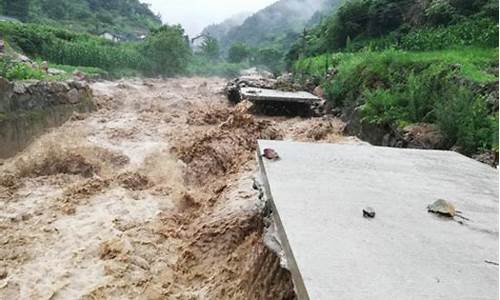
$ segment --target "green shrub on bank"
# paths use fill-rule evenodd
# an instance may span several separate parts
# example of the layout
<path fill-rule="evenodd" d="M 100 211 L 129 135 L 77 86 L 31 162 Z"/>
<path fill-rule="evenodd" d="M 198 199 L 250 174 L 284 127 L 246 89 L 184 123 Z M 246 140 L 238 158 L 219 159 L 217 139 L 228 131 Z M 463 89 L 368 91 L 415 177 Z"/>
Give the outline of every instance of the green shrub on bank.
<path fill-rule="evenodd" d="M 132 53 L 139 53 L 142 61 L 137 67 L 128 66 L 134 69 L 142 69 L 152 75 L 158 74 L 168 76 L 185 73 L 186 69 L 191 53 L 191 51 L 184 37 L 184 31 L 180 25 L 170 26 L 165 25 L 160 28 L 153 31 L 146 39 L 141 47 L 140 51 L 129 52 L 132 63 L 136 58 L 132 57 Z"/>
<path fill-rule="evenodd" d="M 71 76 L 75 71 L 78 71 L 82 73 L 87 76 L 94 78 L 107 78 L 109 77 L 109 73 L 102 69 L 93 67 L 87 67 L 77 66 L 67 65 L 53 64 L 49 64 L 49 67 L 52 68 L 62 70 L 66 72 L 67 76 Z"/>
<path fill-rule="evenodd" d="M 8 59 L 0 59 L 0 76 L 9 80 L 17 80 L 38 79 L 40 80 L 46 77 L 45 73 L 40 70 L 31 67 L 23 63 L 19 63 Z"/>
<path fill-rule="evenodd" d="M 327 97 L 336 107 L 354 107 L 361 106 L 364 120 L 369 122 L 396 128 L 400 128 L 412 123 L 424 122 L 437 124 L 443 132 L 448 146 L 458 145 L 464 153 L 471 154 L 480 149 L 490 149 L 499 147 L 496 138 L 498 131 L 498 112 L 490 111 L 483 94 L 483 87 L 498 82 L 498 75 L 492 72 L 498 62 L 498 49 L 471 49 L 424 52 L 410 52 L 391 50 L 380 52 L 337 53 L 299 60 L 294 66 L 295 72 L 301 80 L 317 80 L 322 83 Z M 325 80 L 328 74 L 334 74 L 331 80 Z"/>
<path fill-rule="evenodd" d="M 304 31 L 295 42 L 286 56 L 286 64 L 288 68 L 297 60 L 305 56 L 315 56 L 330 52 L 355 52 L 366 48 L 379 51 L 392 48 L 406 50 L 414 50 L 425 51 L 465 47 L 463 46 L 484 47 L 498 47 L 498 0 L 473 0 L 469 1 L 459 0 L 427 1 L 375 0 L 353 0 L 345 2 L 331 15 L 322 21 L 318 26 Z"/>
<path fill-rule="evenodd" d="M 66 80 L 72 78 L 75 71 L 79 72 L 84 76 L 88 78 L 108 78 L 109 74 L 102 69 L 90 67 L 80 67 L 64 65 L 49 64 L 49 68 L 57 69 L 66 72 L 56 75 L 50 75 L 36 66 L 32 66 L 29 64 L 12 60 L 12 59 L 4 57 L 0 59 L 0 76 L 9 80 L 28 80 L 32 79 L 41 80 Z M 36 63 L 40 64 L 41 60 Z"/>
<path fill-rule="evenodd" d="M 182 27 L 174 26 L 164 26 L 152 32 L 143 43 L 115 43 L 92 35 L 74 32 L 36 24 L 27 24 L 8 22 L 0 22 L 0 38 L 6 40 L 15 49 L 22 52 L 30 57 L 56 64 L 91 67 L 103 69 L 113 74 L 126 70 L 132 70 L 150 75 L 165 75 L 169 76 L 184 72 L 187 59 L 191 52 L 184 39 Z"/>
<path fill-rule="evenodd" d="M 381 37 L 367 39 L 363 37 L 354 40 L 348 44 L 344 50 L 346 52 L 356 52 L 364 49 L 368 49 L 372 51 L 381 51 L 392 48 L 395 49 L 415 51 L 427 51 L 474 46 L 475 47 L 497 47 L 499 42 L 498 36 L 499 34 L 498 25 L 490 19 L 480 18 L 481 19 L 468 20 L 454 25 L 446 26 L 430 27 L 418 28 L 409 30 L 404 28 L 399 31 L 395 31 Z"/>
<path fill-rule="evenodd" d="M 445 135 L 447 144 L 450 147 L 454 145 L 461 147 L 461 152 L 468 154 L 476 153 L 478 149 L 491 150 L 498 151 L 499 119 L 498 112 L 491 113 L 488 109 L 486 103 L 486 99 L 481 95 L 473 92 L 468 88 L 456 86 L 446 92 L 450 95 L 435 103 L 434 111 L 435 121 Z"/>

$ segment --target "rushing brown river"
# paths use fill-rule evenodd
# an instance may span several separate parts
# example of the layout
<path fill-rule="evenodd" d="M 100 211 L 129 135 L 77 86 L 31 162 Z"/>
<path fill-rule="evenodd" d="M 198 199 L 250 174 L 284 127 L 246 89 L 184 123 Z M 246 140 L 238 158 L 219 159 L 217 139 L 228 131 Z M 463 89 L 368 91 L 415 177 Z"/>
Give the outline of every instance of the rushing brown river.
<path fill-rule="evenodd" d="M 0 165 L 0 299 L 294 299 L 294 294 L 288 271 L 281 269 L 278 258 L 264 246 L 262 239 L 263 223 L 261 212 L 263 204 L 253 186 L 256 170 L 255 155 L 256 139 L 290 139 L 304 141 L 359 143 L 355 138 L 341 136 L 342 122 L 336 119 L 268 117 L 256 117 L 248 113 L 244 102 L 232 108 L 220 91 L 225 82 L 221 79 L 186 78 L 166 80 L 132 80 L 98 83 L 92 85 L 98 110 L 89 114 L 75 114 L 70 121 L 38 138 L 29 148 Z"/>

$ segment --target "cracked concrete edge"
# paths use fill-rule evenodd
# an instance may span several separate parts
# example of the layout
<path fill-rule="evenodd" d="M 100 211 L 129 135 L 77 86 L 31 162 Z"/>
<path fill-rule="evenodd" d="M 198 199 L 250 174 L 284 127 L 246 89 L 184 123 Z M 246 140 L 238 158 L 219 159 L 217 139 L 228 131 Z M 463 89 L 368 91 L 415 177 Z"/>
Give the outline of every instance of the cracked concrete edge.
<path fill-rule="evenodd" d="M 296 295 L 298 300 L 308 300 L 310 299 L 303 279 L 295 259 L 281 221 L 281 219 L 274 203 L 269 183 L 267 177 L 262 156 L 263 151 L 260 149 L 260 145 L 257 145 L 257 154 L 258 166 L 260 171 L 262 183 L 264 187 L 264 194 L 266 201 L 266 206 L 268 206 L 272 212 L 271 217 L 277 231 L 279 242 L 285 255 L 287 269 L 290 271 Z"/>

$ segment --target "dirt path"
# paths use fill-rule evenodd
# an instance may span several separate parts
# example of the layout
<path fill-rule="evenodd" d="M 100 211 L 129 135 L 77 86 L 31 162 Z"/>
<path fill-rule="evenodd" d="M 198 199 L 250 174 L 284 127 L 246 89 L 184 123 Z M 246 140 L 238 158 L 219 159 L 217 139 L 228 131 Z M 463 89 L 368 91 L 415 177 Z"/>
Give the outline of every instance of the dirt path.
<path fill-rule="evenodd" d="M 76 115 L 64 125 L 41 137 L 27 150 L 0 166 L 0 299 L 293 299 L 293 291 L 287 271 L 281 269 L 277 258 L 262 243 L 263 220 L 260 213 L 262 206 L 258 191 L 253 189 L 255 170 L 254 152 L 256 138 L 307 140 L 357 143 L 356 139 L 339 136 L 343 124 L 337 120 L 286 118 L 256 118 L 246 113 L 245 104 L 230 108 L 219 91 L 225 82 L 217 79 L 190 78 L 186 79 L 132 81 L 97 83 L 92 86 L 100 110 L 89 115 Z"/>

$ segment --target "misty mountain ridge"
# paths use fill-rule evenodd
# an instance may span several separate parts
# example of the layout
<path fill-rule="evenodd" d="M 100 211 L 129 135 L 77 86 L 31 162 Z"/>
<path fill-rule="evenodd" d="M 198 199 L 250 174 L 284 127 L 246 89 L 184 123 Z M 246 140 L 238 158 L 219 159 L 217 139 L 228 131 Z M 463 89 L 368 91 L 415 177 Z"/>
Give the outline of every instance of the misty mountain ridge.
<path fill-rule="evenodd" d="M 239 25 L 230 24 L 229 20 L 217 25 L 212 25 L 204 29 L 202 33 L 209 34 L 218 39 L 223 49 L 227 49 L 234 43 L 239 42 L 244 43 L 252 47 L 272 47 L 281 50 L 287 49 L 297 37 L 298 34 L 306 27 L 312 26 L 317 24 L 323 14 L 328 14 L 341 0 L 280 0 L 255 13 L 247 18 Z M 216 30 L 224 23 L 223 30 Z"/>
<path fill-rule="evenodd" d="M 242 25 L 246 19 L 253 14 L 250 12 L 241 12 L 227 19 L 220 23 L 210 25 L 203 29 L 203 31 L 199 34 L 204 35 L 209 35 L 219 40 L 225 37 L 232 28 Z"/>

